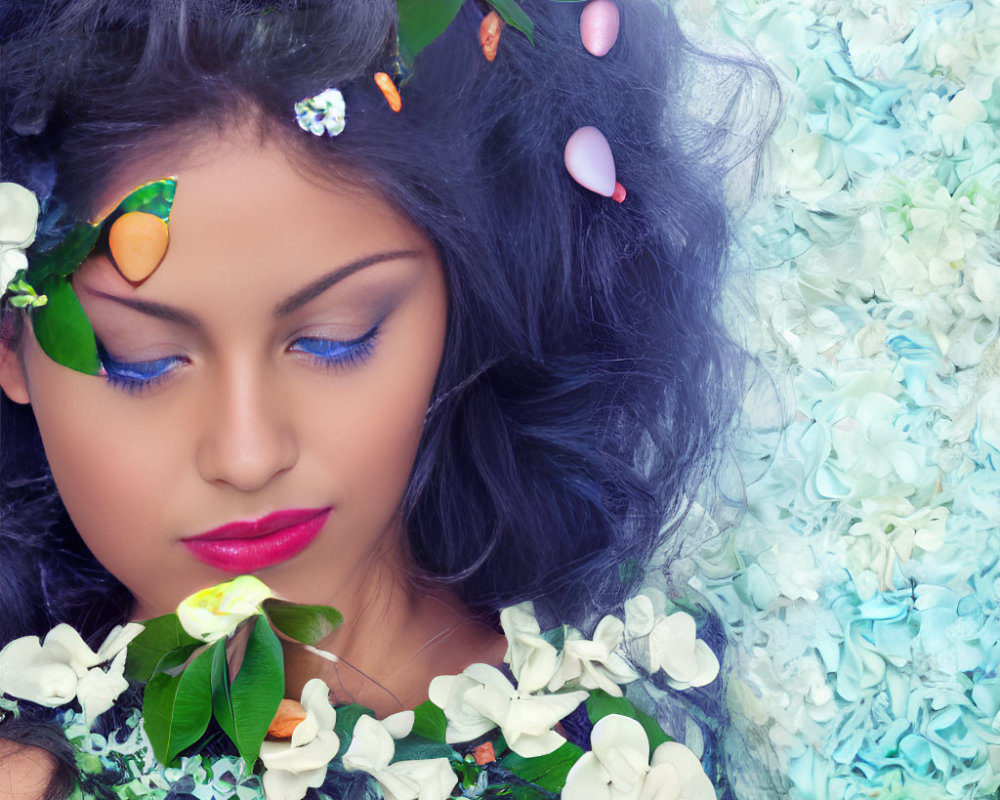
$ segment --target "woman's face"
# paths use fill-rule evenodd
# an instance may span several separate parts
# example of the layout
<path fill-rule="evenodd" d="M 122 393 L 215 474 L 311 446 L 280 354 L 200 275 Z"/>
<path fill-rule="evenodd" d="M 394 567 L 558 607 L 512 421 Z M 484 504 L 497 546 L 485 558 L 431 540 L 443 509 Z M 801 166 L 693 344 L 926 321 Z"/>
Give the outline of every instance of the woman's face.
<path fill-rule="evenodd" d="M 286 160 L 280 144 L 245 139 L 211 139 L 183 158 L 166 154 L 122 170 L 101 200 L 108 208 L 140 183 L 174 174 L 178 180 L 166 256 L 151 278 L 136 288 L 122 279 L 104 254 L 90 258 L 73 277 L 74 286 L 105 352 L 103 376 L 85 376 L 50 361 L 29 334 L 22 350 L 23 373 L 7 359 L 3 383 L 10 396 L 33 406 L 56 484 L 77 529 L 94 555 L 137 596 L 137 618 L 167 613 L 188 593 L 240 573 L 255 573 L 281 595 L 298 601 L 334 603 L 381 567 L 402 565 L 400 503 L 413 463 L 443 348 L 447 309 L 445 280 L 434 249 L 422 232 L 372 192 L 354 185 L 307 178 Z"/>

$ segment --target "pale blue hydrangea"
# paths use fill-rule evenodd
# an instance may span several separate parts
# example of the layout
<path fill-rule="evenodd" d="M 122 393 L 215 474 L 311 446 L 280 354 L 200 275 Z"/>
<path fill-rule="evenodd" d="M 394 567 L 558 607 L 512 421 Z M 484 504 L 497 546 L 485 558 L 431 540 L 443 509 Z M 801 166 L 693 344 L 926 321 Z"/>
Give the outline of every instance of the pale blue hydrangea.
<path fill-rule="evenodd" d="M 776 411 L 748 408 L 761 440 L 742 449 L 748 511 L 737 527 L 702 556 L 692 585 L 712 598 L 732 637 L 730 706 L 751 742 L 761 728 L 773 753 L 759 752 L 794 799 L 992 797 L 1000 784 L 1000 511 L 1000 230 L 1000 6 L 993 0 L 930 2 L 919 0 L 714 0 L 715 25 L 747 41 L 773 66 L 787 106 L 773 137 L 763 197 L 744 218 L 742 243 L 756 269 L 758 319 L 748 324 L 746 341 L 774 378 Z"/>

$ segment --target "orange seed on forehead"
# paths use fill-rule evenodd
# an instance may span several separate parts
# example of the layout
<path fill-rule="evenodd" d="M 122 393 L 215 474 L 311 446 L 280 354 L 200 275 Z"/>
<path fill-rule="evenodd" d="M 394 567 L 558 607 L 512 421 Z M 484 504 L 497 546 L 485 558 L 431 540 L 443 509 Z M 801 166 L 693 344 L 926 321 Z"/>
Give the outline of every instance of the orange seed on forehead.
<path fill-rule="evenodd" d="M 116 219 L 108 233 L 108 246 L 113 263 L 124 278 L 134 285 L 142 283 L 154 272 L 161 262 L 167 250 L 169 236 L 167 223 L 155 215 L 143 212 L 129 212 Z"/>

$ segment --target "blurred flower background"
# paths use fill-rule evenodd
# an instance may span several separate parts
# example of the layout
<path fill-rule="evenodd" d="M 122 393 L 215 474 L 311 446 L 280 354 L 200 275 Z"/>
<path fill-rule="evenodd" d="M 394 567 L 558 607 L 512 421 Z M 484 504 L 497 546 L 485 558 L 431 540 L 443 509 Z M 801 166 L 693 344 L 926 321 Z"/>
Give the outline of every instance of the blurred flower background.
<path fill-rule="evenodd" d="M 704 42 L 705 31 L 745 41 L 768 63 L 780 83 L 784 111 L 772 137 L 757 198 L 743 219 L 741 252 L 753 267 L 756 316 L 746 336 L 768 379 L 766 408 L 750 408 L 757 444 L 741 450 L 740 472 L 748 479 L 746 510 L 736 527 L 710 541 L 687 572 L 692 586 L 709 598 L 730 634 L 728 703 L 752 754 L 754 731 L 765 730 L 767 742 L 755 746 L 776 788 L 791 798 L 973 798 L 995 796 L 1000 782 L 1000 412 L 1000 234 L 1000 6 L 993 0 L 938 2 L 895 0 L 685 0 L 677 8 L 687 31 Z"/>

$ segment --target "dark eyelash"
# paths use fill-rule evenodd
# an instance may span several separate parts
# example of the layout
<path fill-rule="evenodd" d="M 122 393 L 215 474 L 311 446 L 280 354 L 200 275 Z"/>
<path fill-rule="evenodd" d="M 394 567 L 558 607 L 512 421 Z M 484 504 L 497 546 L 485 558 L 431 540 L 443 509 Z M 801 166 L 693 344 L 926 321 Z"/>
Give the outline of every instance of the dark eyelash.
<path fill-rule="evenodd" d="M 122 362 L 111 356 L 101 342 L 97 341 L 98 356 L 101 364 L 101 373 L 109 384 L 124 391 L 135 394 L 152 388 L 167 378 L 171 367 L 180 361 L 179 357 L 171 356 L 150 361 L 134 362 Z"/>
<path fill-rule="evenodd" d="M 132 362 L 120 361 L 111 356 L 99 340 L 97 346 L 101 369 L 100 373 L 110 385 L 130 393 L 137 394 L 152 388 L 168 378 L 173 366 L 181 361 L 180 357 L 170 356 L 150 361 Z M 297 350 L 323 366 L 331 368 L 347 367 L 362 363 L 373 353 L 380 322 L 362 336 L 352 340 L 342 341 L 311 337 L 301 337 L 292 344 L 293 349 L 305 343 L 317 343 L 324 352 L 318 352 L 301 346 Z"/>
<path fill-rule="evenodd" d="M 324 367 L 337 368 L 353 366 L 363 362 L 373 353 L 378 332 L 381 323 L 378 323 L 362 336 L 351 340 L 341 341 L 315 337 L 301 337 L 293 342 L 290 349 L 308 356 Z M 316 343 L 320 346 L 313 350 L 307 349 L 302 343 Z"/>

